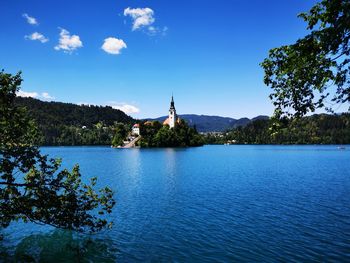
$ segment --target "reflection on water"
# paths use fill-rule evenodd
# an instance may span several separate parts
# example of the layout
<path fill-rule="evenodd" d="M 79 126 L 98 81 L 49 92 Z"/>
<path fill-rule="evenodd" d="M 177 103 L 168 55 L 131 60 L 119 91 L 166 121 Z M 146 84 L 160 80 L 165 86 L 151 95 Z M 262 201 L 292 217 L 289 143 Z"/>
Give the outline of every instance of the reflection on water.
<path fill-rule="evenodd" d="M 165 149 L 165 177 L 166 175 L 165 182 L 165 187 L 167 188 L 165 192 L 169 197 L 171 199 L 173 195 L 176 187 L 176 181 L 178 174 L 178 165 L 177 161 L 176 154 L 177 149 L 172 148 L 169 148 Z"/>
<path fill-rule="evenodd" d="M 168 174 L 176 174 L 176 152 L 177 150 L 173 148 L 168 148 L 166 149 L 165 150 L 166 167 Z"/>
<path fill-rule="evenodd" d="M 138 187 L 140 180 L 141 167 L 139 166 L 141 165 L 140 158 L 140 149 L 136 148 L 134 149 L 117 149 L 123 151 L 124 151 L 123 154 L 127 154 L 127 158 L 124 161 L 124 166 L 121 168 L 123 173 L 127 174 L 128 178 L 128 184 L 132 187 Z"/>
<path fill-rule="evenodd" d="M 0 262 L 115 262 L 118 250 L 112 247 L 112 243 L 107 240 L 97 239 L 87 235 L 74 234 L 70 231 L 60 230 L 56 230 L 50 233 L 31 235 L 22 239 L 15 248 L 0 246 Z"/>

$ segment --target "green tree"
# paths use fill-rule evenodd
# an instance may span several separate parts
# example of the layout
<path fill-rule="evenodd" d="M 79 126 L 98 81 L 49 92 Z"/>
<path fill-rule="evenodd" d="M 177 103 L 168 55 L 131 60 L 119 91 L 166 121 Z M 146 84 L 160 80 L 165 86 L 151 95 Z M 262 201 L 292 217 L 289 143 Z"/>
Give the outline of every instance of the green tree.
<path fill-rule="evenodd" d="M 269 50 L 269 56 L 261 64 L 265 72 L 264 81 L 266 85 L 271 87 L 273 91 L 270 96 L 275 108 L 275 115 L 278 119 L 282 117 L 295 117 L 299 118 L 309 112 L 313 112 L 318 108 L 325 108 L 332 112 L 332 105 L 337 104 L 350 103 L 350 0 L 324 0 L 314 6 L 308 12 L 298 15 L 307 23 L 307 27 L 309 34 L 298 40 L 293 44 L 279 47 Z"/>
<path fill-rule="evenodd" d="M 16 106 L 14 102 L 22 81 L 20 73 L 13 75 L 0 71 L 0 186 L 0 221 L 1 227 L 7 227 L 12 221 L 21 219 L 25 222 L 29 221 L 40 224 L 47 224 L 55 227 L 82 232 L 87 231 L 96 232 L 110 225 L 104 215 L 110 214 L 115 203 L 112 190 L 106 187 L 95 192 L 96 178 L 92 178 L 90 184 L 82 183 L 78 164 L 70 172 L 66 169 L 60 170 L 61 160 L 48 159 L 48 157 L 41 154 L 37 146 L 37 129 L 34 123 L 28 116 L 24 108 Z"/>
<path fill-rule="evenodd" d="M 111 145 L 112 139 L 115 133 L 114 128 L 115 122 L 129 124 L 135 122 L 135 120 L 121 111 L 108 106 L 78 105 L 69 103 L 40 101 L 36 99 L 30 98 L 16 97 L 15 104 L 20 107 L 25 107 L 29 116 L 36 121 L 41 138 L 40 145 Z"/>
<path fill-rule="evenodd" d="M 340 115 L 321 114 L 291 119 L 283 119 L 284 122 L 278 133 L 271 137 L 270 128 L 274 120 L 255 120 L 242 127 L 242 126 L 235 128 L 227 133 L 223 138 L 218 137 L 214 138 L 207 137 L 207 143 L 221 143 L 225 141 L 234 141 L 239 144 L 320 144 L 350 144 L 350 114 L 344 113 Z"/>
<path fill-rule="evenodd" d="M 188 126 L 184 120 L 180 120 L 173 129 L 167 125 L 163 125 L 157 121 L 146 124 L 141 122 L 141 132 L 142 138 L 140 144 L 141 147 L 177 147 L 198 146 L 202 146 L 204 142 L 203 136 L 202 136 L 193 128 Z"/>
<path fill-rule="evenodd" d="M 115 132 L 114 136 L 112 140 L 112 145 L 116 147 L 116 146 L 120 146 L 122 145 L 124 140 L 125 140 L 128 133 L 128 127 L 125 125 L 121 123 L 117 123 L 116 125 Z"/>

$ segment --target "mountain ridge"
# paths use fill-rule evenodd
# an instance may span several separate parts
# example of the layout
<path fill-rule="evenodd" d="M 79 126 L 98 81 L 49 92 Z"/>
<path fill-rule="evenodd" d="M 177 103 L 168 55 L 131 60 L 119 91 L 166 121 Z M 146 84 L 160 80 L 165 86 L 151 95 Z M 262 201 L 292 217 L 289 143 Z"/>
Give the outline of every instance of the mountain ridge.
<path fill-rule="evenodd" d="M 179 117 L 185 120 L 188 124 L 192 126 L 196 126 L 197 130 L 200 132 L 221 132 L 241 126 L 245 126 L 249 123 L 255 120 L 260 119 L 269 119 L 269 117 L 265 115 L 259 115 L 251 119 L 245 117 L 237 119 L 229 117 L 225 117 L 214 115 L 209 115 L 187 114 L 180 114 Z M 163 122 L 168 116 L 162 116 L 157 118 L 147 118 L 143 120 L 158 121 Z"/>

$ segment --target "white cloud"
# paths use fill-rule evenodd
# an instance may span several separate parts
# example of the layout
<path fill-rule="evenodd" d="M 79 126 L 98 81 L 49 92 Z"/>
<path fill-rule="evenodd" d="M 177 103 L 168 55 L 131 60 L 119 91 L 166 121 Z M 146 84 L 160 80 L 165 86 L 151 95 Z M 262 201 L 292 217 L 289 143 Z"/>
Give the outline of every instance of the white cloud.
<path fill-rule="evenodd" d="M 31 35 L 27 35 L 26 34 L 25 39 L 34 40 L 40 41 L 41 43 L 45 43 L 50 40 L 43 35 L 43 34 L 36 32 L 32 33 Z"/>
<path fill-rule="evenodd" d="M 77 35 L 70 35 L 69 31 L 66 30 L 62 28 L 60 28 L 61 32 L 60 33 L 59 44 L 53 48 L 55 48 L 55 50 L 63 50 L 64 52 L 71 53 L 78 48 L 84 47 L 83 46 L 82 41 L 81 41 L 79 36 Z"/>
<path fill-rule="evenodd" d="M 162 32 L 163 35 L 166 35 L 168 31 L 168 27 L 166 26 L 164 26 Z"/>
<path fill-rule="evenodd" d="M 146 33 L 151 36 L 155 36 L 155 35 L 159 34 L 163 36 L 167 35 L 168 27 L 164 26 L 163 28 L 153 27 L 155 26 L 150 26 L 149 25 L 148 30 Z"/>
<path fill-rule="evenodd" d="M 44 99 L 49 100 L 56 99 L 48 94 L 50 93 L 44 92 L 42 94 L 41 92 L 41 97 Z"/>
<path fill-rule="evenodd" d="M 115 109 L 118 109 L 122 111 L 127 114 L 132 114 L 141 112 L 140 111 L 140 109 L 133 105 L 127 104 L 126 104 L 122 103 L 124 104 L 110 105 L 110 106 Z"/>
<path fill-rule="evenodd" d="M 20 90 L 16 93 L 17 96 L 22 97 L 28 97 L 40 99 L 47 100 L 52 100 L 55 98 L 51 96 L 48 94 L 50 93 L 44 92 L 40 94 L 36 92 L 28 92 Z"/>
<path fill-rule="evenodd" d="M 105 39 L 103 44 L 101 48 L 107 53 L 116 55 L 120 54 L 121 49 L 126 48 L 127 48 L 127 46 L 125 42 L 121 39 L 113 38 L 114 37 L 110 37 Z"/>
<path fill-rule="evenodd" d="M 140 28 L 149 26 L 154 23 L 155 20 L 153 16 L 154 15 L 154 11 L 152 9 L 148 8 L 131 8 L 129 7 L 124 10 L 124 16 L 129 16 L 132 18 L 133 22 L 132 30 L 134 31 L 135 30 L 140 29 Z"/>
<path fill-rule="evenodd" d="M 139 111 L 141 110 L 137 107 L 133 105 L 125 103 L 120 103 L 114 101 L 110 101 L 102 105 L 103 106 L 109 106 L 113 108 L 113 109 L 117 109 L 122 111 L 127 114 L 133 114 L 141 112 Z M 98 104 L 86 102 L 80 102 L 76 103 L 79 105 L 94 106 L 102 106 L 100 105 L 102 104 Z"/>
<path fill-rule="evenodd" d="M 26 17 L 27 23 L 28 23 L 32 25 L 38 25 L 38 20 L 37 22 L 36 18 L 32 17 L 25 13 L 22 15 L 25 19 Z"/>
<path fill-rule="evenodd" d="M 27 97 L 36 98 L 40 95 L 36 92 L 27 92 L 20 90 L 16 93 L 17 96 L 22 97 Z"/>
<path fill-rule="evenodd" d="M 126 114 L 130 114 L 139 113 L 140 111 L 141 110 L 137 107 L 133 105 L 125 103 L 120 103 L 113 101 L 111 101 L 106 104 L 109 106 L 110 106 L 115 109 L 118 109 L 126 113 Z"/>
<path fill-rule="evenodd" d="M 153 26 L 149 26 L 148 29 L 150 32 L 155 33 L 157 30 L 158 29 Z"/>

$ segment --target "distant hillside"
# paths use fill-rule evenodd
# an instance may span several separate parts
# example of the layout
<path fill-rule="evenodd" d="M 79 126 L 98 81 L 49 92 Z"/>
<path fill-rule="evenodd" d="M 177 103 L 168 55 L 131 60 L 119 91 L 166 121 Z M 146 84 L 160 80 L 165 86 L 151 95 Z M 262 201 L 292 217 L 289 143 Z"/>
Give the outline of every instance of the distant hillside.
<path fill-rule="evenodd" d="M 17 105 L 27 108 L 28 114 L 35 120 L 42 135 L 41 140 L 41 145 L 110 145 L 115 131 L 114 123 L 119 122 L 127 124 L 132 124 L 135 120 L 121 111 L 108 106 L 94 106 L 80 105 L 58 102 L 46 102 L 31 98 L 16 97 L 16 101 Z"/>
<path fill-rule="evenodd" d="M 188 124 L 192 126 L 196 125 L 197 130 L 200 132 L 220 132 L 241 126 L 245 126 L 249 123 L 254 120 L 261 119 L 268 119 L 268 116 L 257 116 L 251 120 L 247 118 L 234 119 L 234 118 L 227 117 L 213 116 L 203 115 L 187 114 L 179 115 L 179 117 L 185 120 Z M 158 118 L 152 119 L 147 120 L 153 120 L 164 121 L 168 116 L 163 116 Z"/>
<path fill-rule="evenodd" d="M 130 123 L 134 121 L 133 118 L 127 115 L 122 111 L 113 108 L 108 106 L 79 105 L 70 103 L 54 102 L 47 102 L 36 99 L 30 98 L 17 97 L 16 102 L 18 105 L 26 107 L 31 117 L 35 119 L 39 125 L 57 125 L 80 126 L 85 126 L 90 127 L 98 122 L 102 122 L 106 125 L 111 125 L 116 122 Z"/>
<path fill-rule="evenodd" d="M 274 136 L 271 136 L 271 122 L 268 120 L 256 120 L 243 127 L 241 127 L 231 130 L 226 136 L 222 137 L 215 136 L 207 137 L 207 143 L 214 144 L 221 144 L 229 141 L 239 144 L 350 144 L 350 113 L 343 113 L 341 114 L 316 114 L 292 120 L 286 120 L 282 123 L 278 132 L 274 132 Z"/>

